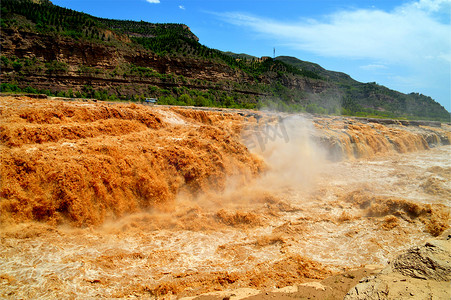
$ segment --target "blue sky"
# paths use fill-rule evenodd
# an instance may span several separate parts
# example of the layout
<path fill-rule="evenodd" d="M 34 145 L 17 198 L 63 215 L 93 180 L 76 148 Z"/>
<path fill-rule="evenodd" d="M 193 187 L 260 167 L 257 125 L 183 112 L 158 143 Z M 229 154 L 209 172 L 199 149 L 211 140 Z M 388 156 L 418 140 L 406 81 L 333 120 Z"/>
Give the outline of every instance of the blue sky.
<path fill-rule="evenodd" d="M 451 112 L 451 0 L 255 0 L 52 0 L 54 4 L 106 18 L 166 23 L 182 23 L 188 25 L 204 45 L 224 51 L 229 51 L 257 56 L 272 56 L 274 46 L 277 56 L 282 55 L 293 56 L 303 60 L 317 63 L 326 69 L 343 72 L 362 82 L 375 82 L 405 93 L 416 92 L 430 96 Z"/>

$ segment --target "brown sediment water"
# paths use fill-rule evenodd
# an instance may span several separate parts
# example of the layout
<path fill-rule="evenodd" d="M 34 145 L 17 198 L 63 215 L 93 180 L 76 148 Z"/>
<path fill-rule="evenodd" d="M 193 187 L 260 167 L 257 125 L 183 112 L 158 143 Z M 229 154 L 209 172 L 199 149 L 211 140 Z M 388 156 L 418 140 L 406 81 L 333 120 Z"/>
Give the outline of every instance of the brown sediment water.
<path fill-rule="evenodd" d="M 125 298 L 133 297 L 165 298 L 197 295 L 208 291 L 246 287 L 270 289 L 323 278 L 335 272 L 368 264 L 384 264 L 401 251 L 439 234 L 449 226 L 450 162 L 451 146 L 442 145 L 451 132 L 445 125 L 441 128 L 392 126 L 339 118 L 313 118 L 309 116 L 281 116 L 257 112 L 252 115 L 237 114 L 230 110 L 212 111 L 139 105 L 39 100 L 23 97 L 0 97 L 1 118 L 0 295 L 4 298 Z"/>
<path fill-rule="evenodd" d="M 11 217 L 15 221 L 38 220 L 57 224 L 67 220 L 77 226 L 102 224 L 106 217 L 119 217 L 125 214 L 155 207 L 165 210 L 173 203 L 176 195 L 182 186 L 192 192 L 198 193 L 208 189 L 222 189 L 228 176 L 239 174 L 245 176 L 258 173 L 263 166 L 263 162 L 257 159 L 236 139 L 232 137 L 233 132 L 228 127 L 211 126 L 193 121 L 189 126 L 182 123 L 182 117 L 169 109 L 153 110 L 135 105 L 72 103 L 57 101 L 46 101 L 38 102 L 24 99 L 17 101 L 3 99 L 2 104 L 2 198 L 2 219 Z M 211 115 L 212 119 L 219 116 Z"/>

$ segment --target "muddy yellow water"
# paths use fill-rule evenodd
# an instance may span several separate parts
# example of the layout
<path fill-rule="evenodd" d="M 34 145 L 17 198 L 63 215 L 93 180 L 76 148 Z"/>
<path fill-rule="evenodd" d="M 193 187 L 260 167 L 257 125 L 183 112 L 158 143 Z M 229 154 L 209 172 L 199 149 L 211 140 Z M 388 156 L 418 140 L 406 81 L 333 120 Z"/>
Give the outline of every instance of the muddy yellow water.
<path fill-rule="evenodd" d="M 208 291 L 242 287 L 273 288 L 326 277 L 335 272 L 368 264 L 384 264 L 403 250 L 439 234 L 449 226 L 449 200 L 451 196 L 451 146 L 432 146 L 411 131 L 379 125 L 355 125 L 361 129 L 332 128 L 335 123 L 330 123 L 327 129 L 305 117 L 288 118 L 281 127 L 272 121 L 258 122 L 232 115 L 163 108 L 141 112 L 134 106 L 100 106 L 22 99 L 22 111 L 15 98 L 1 103 L 4 120 L 12 120 L 3 130 L 0 250 L 0 297 L 12 299 L 63 298 L 166 298 L 196 295 Z M 332 136 L 341 138 L 340 155 L 350 152 L 340 162 L 330 158 L 331 149 L 317 137 Z M 416 149 L 405 150 L 410 140 Z"/>

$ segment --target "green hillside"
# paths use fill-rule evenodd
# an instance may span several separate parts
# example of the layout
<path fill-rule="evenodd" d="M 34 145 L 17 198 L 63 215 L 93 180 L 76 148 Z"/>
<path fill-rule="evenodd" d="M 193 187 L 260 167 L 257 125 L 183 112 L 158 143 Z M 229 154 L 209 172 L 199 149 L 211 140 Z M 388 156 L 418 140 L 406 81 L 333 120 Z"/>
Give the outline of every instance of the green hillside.
<path fill-rule="evenodd" d="M 196 35 L 185 24 L 158 24 L 138 21 L 104 19 L 54 5 L 50 1 L 12 0 L 1 0 L 2 49 L 1 60 L 2 92 L 43 92 L 50 94 L 108 99 L 140 100 L 149 95 L 159 97 L 161 103 L 185 105 L 199 105 L 253 108 L 267 107 L 278 110 L 295 112 L 302 111 L 319 113 L 449 121 L 450 115 L 443 107 L 429 97 L 413 93 L 407 95 L 373 83 L 361 83 L 354 80 L 347 74 L 325 70 L 321 66 L 292 57 L 258 58 L 250 55 L 224 52 L 202 45 Z M 66 52 L 57 57 L 51 53 L 41 53 L 58 43 L 66 46 L 74 52 L 83 53 L 87 49 L 95 49 L 101 54 L 77 61 Z M 19 34 L 26 49 L 11 46 L 15 34 Z M 103 64 L 98 64 L 99 55 L 105 55 Z M 64 85 L 51 84 L 64 80 L 70 84 Z M 109 58 L 111 53 L 119 53 L 115 60 Z"/>

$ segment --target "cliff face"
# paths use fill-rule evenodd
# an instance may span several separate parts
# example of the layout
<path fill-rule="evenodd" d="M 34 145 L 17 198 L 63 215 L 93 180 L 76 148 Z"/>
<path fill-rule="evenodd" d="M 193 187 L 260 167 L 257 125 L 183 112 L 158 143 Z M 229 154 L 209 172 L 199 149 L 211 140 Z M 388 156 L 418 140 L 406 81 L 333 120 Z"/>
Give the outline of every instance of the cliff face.
<path fill-rule="evenodd" d="M 297 89 L 304 92 L 317 94 L 321 93 L 330 88 L 334 88 L 334 86 L 323 80 L 318 79 L 314 79 L 306 77 L 297 76 L 290 74 L 285 74 L 281 75 L 274 72 L 268 72 L 260 77 L 261 82 L 269 85 L 274 82 L 280 82 L 284 86 L 292 90 Z"/>
<path fill-rule="evenodd" d="M 53 94 L 58 96 L 106 99 L 138 100 L 147 97 L 159 97 L 162 104 L 255 108 L 266 107 L 283 111 L 304 111 L 322 114 L 367 115 L 389 118 L 416 118 L 449 121 L 449 113 L 430 97 L 414 93 L 406 95 L 372 83 L 359 83 L 345 74 L 326 70 L 318 65 L 290 57 L 260 58 L 223 52 L 203 46 L 186 25 L 176 24 L 159 24 L 143 22 L 103 19 L 63 8 L 46 1 L 14 0 L 5 0 L 1 2 L 2 18 L 0 73 L 1 91 Z"/>
<path fill-rule="evenodd" d="M 228 96 L 239 102 L 257 103 L 260 96 L 272 96 L 271 87 L 275 82 L 279 82 L 289 90 L 308 93 L 320 93 L 331 87 L 326 81 L 285 73 L 281 77 L 280 72 L 270 71 L 259 75 L 251 74 L 238 67 L 234 67 L 217 57 L 198 57 L 184 53 L 173 55 L 157 54 L 132 42 L 136 35 L 130 33 L 111 30 L 104 31 L 105 38 L 114 42 L 85 39 L 75 39 L 64 35 L 11 28 L 2 29 L 1 42 L 2 56 L 26 65 L 16 69 L 12 64 L 2 64 L 0 77 L 3 82 L 16 84 L 22 89 L 28 86 L 38 90 L 48 90 L 55 93 L 68 91 L 79 92 L 89 89 L 117 95 L 125 99 L 138 96 L 165 96 L 166 91 L 179 97 L 181 92 L 173 90 L 177 88 L 204 91 L 213 91 L 217 100 L 221 101 Z M 190 32 L 188 28 L 181 26 L 184 30 Z M 195 35 L 192 41 L 198 42 Z"/>
<path fill-rule="evenodd" d="M 77 65 L 81 64 L 104 67 L 112 66 L 114 61 L 118 57 L 114 54 L 112 47 L 104 47 L 97 44 L 81 41 L 74 44 L 74 41 L 70 39 L 65 39 L 58 36 L 44 35 L 31 32 L 18 31 L 9 29 L 2 30 L 1 42 L 2 50 L 2 54 L 6 56 L 15 56 L 19 58 L 35 58 L 44 61 L 53 61 L 55 60 L 64 61 L 71 65 Z"/>
<path fill-rule="evenodd" d="M 240 83 L 254 81 L 249 75 L 237 69 L 233 69 L 219 62 L 198 60 L 193 58 L 182 57 L 159 56 L 149 51 L 123 47 L 119 48 L 115 46 L 85 41 L 77 41 L 69 38 L 12 30 L 3 30 L 1 39 L 2 55 L 9 57 L 16 57 L 20 59 L 34 59 L 40 62 L 51 62 L 56 61 L 67 65 L 67 70 L 56 72 L 31 72 L 23 71 L 21 75 L 11 67 L 2 68 L 1 78 L 3 82 L 21 78 L 19 84 L 35 86 L 39 88 L 68 88 L 79 91 L 84 85 L 89 84 L 99 88 L 105 88 L 125 84 L 133 84 L 144 88 L 149 84 L 165 88 L 182 85 L 183 84 L 152 76 L 138 76 L 134 74 L 121 74 L 109 73 L 122 66 L 134 66 L 153 69 L 157 74 L 170 74 L 174 76 L 182 76 L 188 79 L 196 80 L 196 84 L 191 84 L 193 88 L 202 89 L 210 88 L 205 82 L 214 83 L 226 81 Z M 79 72 L 82 67 L 94 68 L 94 72 Z"/>

